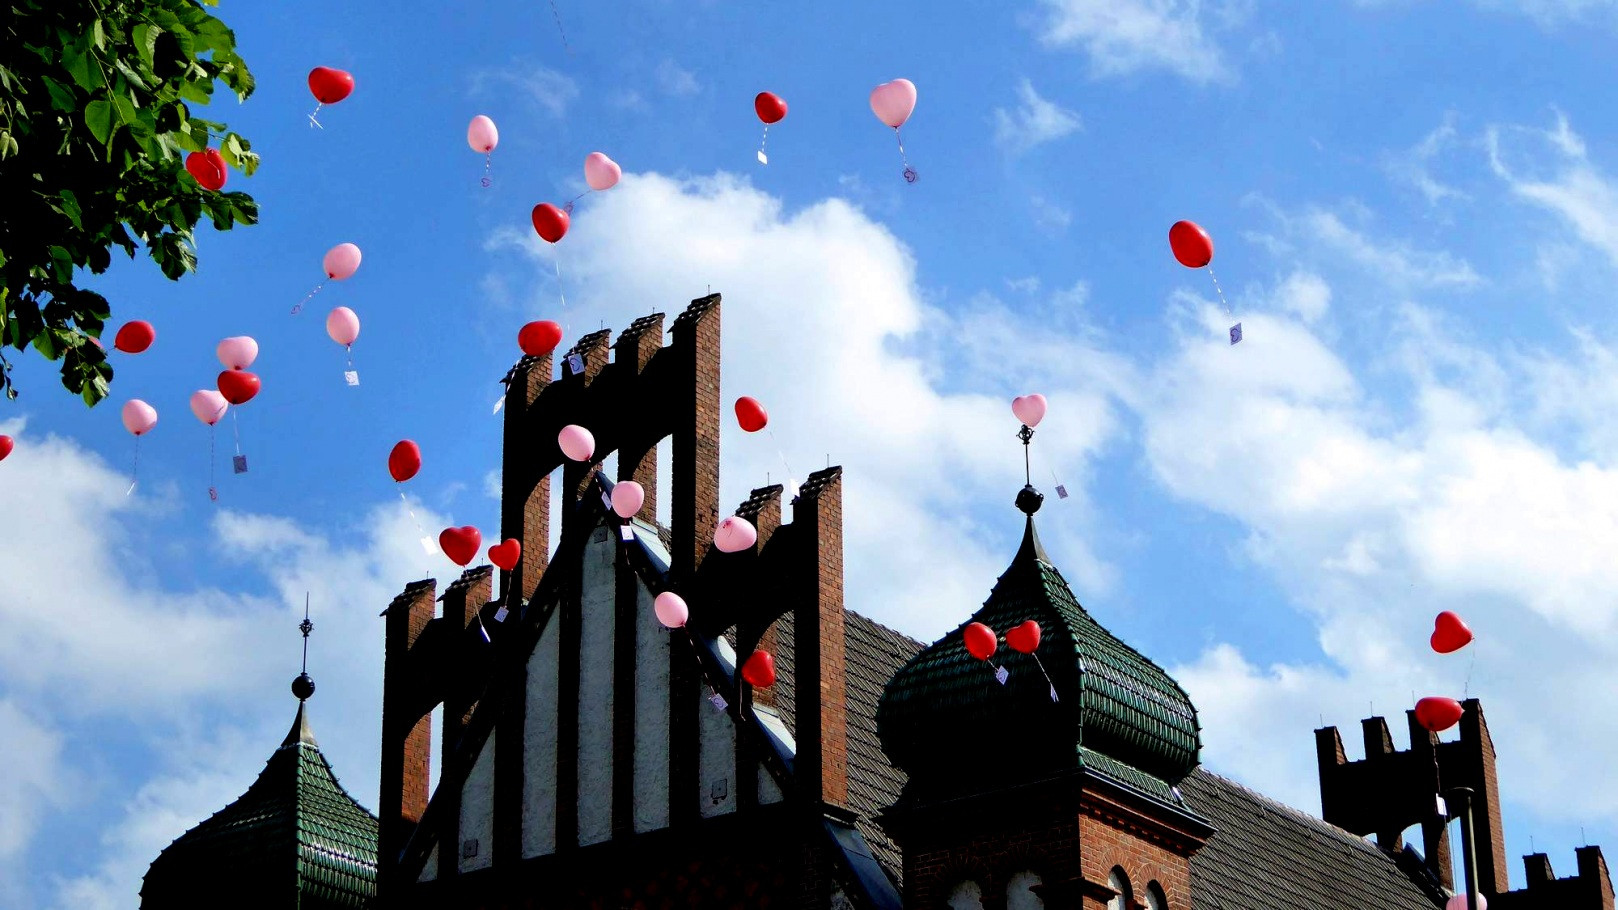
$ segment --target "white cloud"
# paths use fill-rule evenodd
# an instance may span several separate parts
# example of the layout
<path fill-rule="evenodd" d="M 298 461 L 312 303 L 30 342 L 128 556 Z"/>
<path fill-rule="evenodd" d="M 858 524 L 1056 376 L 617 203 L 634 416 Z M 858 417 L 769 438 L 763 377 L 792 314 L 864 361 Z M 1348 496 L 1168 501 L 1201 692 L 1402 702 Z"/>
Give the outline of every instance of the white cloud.
<path fill-rule="evenodd" d="M 1405 241 L 1373 238 L 1364 227 L 1372 220 L 1371 214 L 1356 202 L 1343 204 L 1343 213 L 1312 205 L 1295 215 L 1260 197 L 1250 196 L 1244 202 L 1262 207 L 1273 216 L 1282 228 L 1280 236 L 1253 232 L 1244 233 L 1245 239 L 1279 257 L 1293 255 L 1301 249 L 1332 254 L 1334 259 L 1345 260 L 1366 278 L 1406 290 L 1474 287 L 1483 283 L 1483 279 L 1466 260 L 1443 250 L 1422 250 Z"/>
<path fill-rule="evenodd" d="M 14 698 L 0 698 L 0 723 L 8 766 L 5 774 L 0 776 L 0 814 L 7 821 L 0 829 L 0 868 L 6 868 L 28 844 L 43 812 L 67 803 L 71 790 L 71 775 L 67 772 L 62 758 L 63 738 L 60 731 L 34 716 Z"/>
<path fill-rule="evenodd" d="M 1573 132 L 1566 117 L 1558 114 L 1556 128 L 1545 130 L 1519 126 L 1490 126 L 1484 135 L 1491 168 L 1515 195 L 1560 217 L 1581 241 L 1607 255 L 1614 263 L 1618 263 L 1618 185 L 1589 160 L 1583 139 Z M 1545 167 L 1535 166 L 1548 158 L 1551 163 Z"/>
<path fill-rule="evenodd" d="M 660 89 L 666 94 L 674 96 L 687 96 L 699 93 L 701 86 L 694 74 L 682 68 L 671 59 L 665 58 L 658 66 L 656 76 Z"/>
<path fill-rule="evenodd" d="M 1218 12 L 1227 12 L 1227 20 L 1239 8 L 1229 5 L 1222 6 L 1211 16 L 1205 17 L 1202 0 L 1039 0 L 1048 13 L 1041 25 L 1041 39 L 1047 47 L 1078 47 L 1090 55 L 1093 72 L 1099 76 L 1117 76 L 1147 69 L 1166 69 L 1192 81 L 1206 83 L 1232 80 L 1234 76 L 1221 51 L 1205 31 L 1205 18 L 1220 18 Z"/>
<path fill-rule="evenodd" d="M 882 554 L 880 559 L 848 560 L 849 605 L 922 636 L 942 632 L 980 600 L 1013 553 L 1018 517 L 1008 503 L 1023 479 L 1009 399 L 1039 380 L 1057 415 L 1040 430 L 1037 453 L 1066 468 L 1068 487 L 1078 490 L 1088 456 L 1114 432 L 1115 419 L 1096 378 L 1107 358 L 1078 357 L 1070 336 L 1044 336 L 1029 356 L 1062 365 L 1061 372 L 1048 377 L 1025 355 L 1009 370 L 1004 358 L 936 357 L 936 346 L 1005 331 L 1027 344 L 1031 332 L 997 307 L 954 318 L 922 302 L 911 254 L 889 231 L 843 200 L 831 199 L 789 213 L 778 200 L 731 176 L 677 181 L 654 175 L 626 175 L 617 189 L 591 198 L 564 245 L 576 322 L 623 327 L 652 301 L 671 316 L 710 286 L 725 295 L 725 401 L 746 393 L 760 398 L 771 411 L 773 436 L 749 436 L 725 423 L 723 501 L 733 505 L 780 468 L 776 442 L 800 479 L 830 459 L 844 465 L 847 552 Z M 1083 500 L 1069 499 L 1059 507 L 1080 515 L 1050 535 L 1070 566 L 1089 565 L 1098 584 L 1106 571 L 1079 538 Z M 989 527 L 975 525 L 968 505 L 985 501 L 1006 503 Z M 551 252 L 526 236 L 520 242 L 547 275 Z M 1065 347 L 1058 357 L 1039 348 Z"/>
<path fill-rule="evenodd" d="M 1270 574 L 1318 628 L 1317 650 L 1262 668 L 1230 643 L 1215 643 L 1199 658 L 1174 668 L 1203 711 L 1208 763 L 1303 807 L 1313 807 L 1314 757 L 1307 731 L 1325 714 L 1328 723 L 1350 725 L 1374 704 L 1400 728 L 1412 694 L 1465 694 L 1470 661 L 1477 660 L 1469 691 L 1481 697 L 1511 773 L 1506 799 L 1551 820 L 1618 810 L 1618 784 L 1589 779 L 1585 757 L 1608 753 L 1618 741 L 1618 720 L 1587 710 L 1618 694 L 1605 669 L 1618 653 L 1618 573 L 1609 556 L 1618 546 L 1618 468 L 1566 459 L 1519 427 L 1511 391 L 1523 387 L 1524 370 L 1443 335 L 1442 321 L 1414 312 L 1389 328 L 1394 353 L 1378 369 L 1394 368 L 1413 391 L 1414 413 L 1400 415 L 1396 401 L 1374 397 L 1339 356 L 1302 324 L 1263 314 L 1250 317 L 1249 340 L 1232 349 L 1218 341 L 1219 313 L 1204 302 L 1192 307 L 1177 353 L 1154 366 L 1132 403 L 1141 417 L 1146 458 L 1157 479 L 1180 500 L 1228 516 L 1244 528 L 1241 556 Z M 1433 616 L 1442 608 L 1460 611 L 1479 636 L 1467 654 L 1444 658 L 1426 648 Z M 1618 385 L 1618 372 L 1605 369 L 1605 383 Z"/>
<path fill-rule="evenodd" d="M 1457 143 L 1456 116 L 1448 114 L 1441 125 L 1430 132 L 1413 147 L 1398 155 L 1389 156 L 1385 165 L 1392 176 L 1412 186 L 1420 192 L 1430 205 L 1437 205 L 1447 199 L 1469 199 L 1468 195 L 1455 187 L 1442 183 L 1431 174 L 1431 167 L 1435 159 L 1447 149 Z"/>
<path fill-rule="evenodd" d="M 1029 80 L 1023 78 L 1018 87 L 1020 106 L 1012 112 L 998 107 L 994 112 L 996 142 L 1012 153 L 1024 152 L 1040 144 L 1067 136 L 1081 128 L 1083 122 L 1076 113 L 1042 97 L 1036 92 Z"/>
<path fill-rule="evenodd" d="M 1314 324 L 1324 317 L 1330 306 L 1331 290 L 1323 278 L 1310 272 L 1296 271 L 1287 277 L 1277 289 L 1276 298 L 1280 308 L 1297 316 L 1306 324 Z"/>
<path fill-rule="evenodd" d="M 472 93 L 476 95 L 489 91 L 503 91 L 513 87 L 533 105 L 559 119 L 565 114 L 567 107 L 580 96 L 577 84 L 572 78 L 560 72 L 530 63 L 515 62 L 503 69 L 486 69 L 474 73 L 472 77 Z"/>
<path fill-rule="evenodd" d="M 1050 233 L 1059 233 L 1067 228 L 1072 223 L 1072 215 L 1070 211 L 1054 202 L 1040 195 L 1035 195 L 1030 198 L 1030 204 L 1034 212 L 1034 221 L 1037 226 Z"/>

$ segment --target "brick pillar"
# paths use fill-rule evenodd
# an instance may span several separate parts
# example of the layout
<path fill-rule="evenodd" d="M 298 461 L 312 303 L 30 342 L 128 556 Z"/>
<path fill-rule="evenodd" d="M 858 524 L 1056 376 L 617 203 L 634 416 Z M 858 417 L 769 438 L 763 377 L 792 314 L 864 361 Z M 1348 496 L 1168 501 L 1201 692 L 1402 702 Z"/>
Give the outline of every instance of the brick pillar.
<path fill-rule="evenodd" d="M 1396 753 L 1385 718 L 1378 716 L 1361 720 L 1366 762 L 1372 762 L 1386 759 Z M 1402 830 L 1395 827 L 1379 827 L 1375 833 L 1378 845 L 1389 851 L 1398 851 L 1402 845 Z"/>
<path fill-rule="evenodd" d="M 501 593 L 515 592 L 515 598 L 508 603 L 516 614 L 516 604 L 525 604 L 533 594 L 548 563 L 550 474 L 535 476 L 531 466 L 536 441 L 533 437 L 533 412 L 540 395 L 551 380 L 553 368 L 551 354 L 540 358 L 525 357 L 508 373 L 506 398 L 502 470 L 501 537 L 521 540 L 523 551 L 516 571 L 502 574 Z"/>
<path fill-rule="evenodd" d="M 578 585 L 568 585 L 561 598 L 557 615 L 558 652 L 557 795 L 557 850 L 566 851 L 576 847 L 578 832 L 577 810 L 578 766 L 578 708 L 582 619 Z M 562 527 L 564 536 L 576 532 L 574 525 L 581 519 L 575 507 L 583 495 L 597 495 L 588 491 L 605 454 L 599 447 L 588 464 L 565 460 L 563 466 Z M 595 382 L 608 364 L 610 331 L 601 330 L 583 336 L 568 353 L 582 357 L 584 370 L 576 374 L 565 364 L 563 382 L 569 383 L 580 395 L 572 401 L 580 401 L 584 389 Z M 591 427 L 587 421 L 594 415 L 575 414 L 572 419 L 601 435 L 602 425 Z"/>
<path fill-rule="evenodd" d="M 502 537 L 519 539 L 523 548 L 516 571 L 502 573 L 501 593 L 509 610 L 505 628 L 515 627 L 549 564 L 551 474 L 536 472 L 534 453 L 549 441 L 535 437 L 537 403 L 554 376 L 552 355 L 525 357 L 508 374 L 502 466 Z M 514 691 L 507 692 L 508 704 L 497 722 L 495 741 L 495 796 L 492 859 L 496 866 L 521 861 L 524 757 L 522 751 L 526 718 L 526 665 L 513 681 Z M 497 644 L 511 641 L 501 630 L 496 632 Z"/>
<path fill-rule="evenodd" d="M 1450 846 L 1448 820 L 1438 815 L 1435 801 L 1433 807 L 1422 812 L 1423 848 L 1424 863 L 1445 888 L 1454 889 L 1456 884 Z M 1409 733 L 1413 772 L 1424 782 L 1431 776 L 1432 784 L 1417 788 L 1420 793 L 1438 793 L 1455 784 L 1441 778 L 1437 756 L 1439 741 L 1438 736 L 1424 727 L 1417 721 L 1414 710 L 1407 710 L 1407 725 Z"/>
<path fill-rule="evenodd" d="M 619 337 L 614 347 L 616 353 L 614 361 L 617 378 L 624 388 L 638 391 L 643 387 L 640 378 L 661 346 L 664 332 L 662 313 L 636 319 Z M 657 440 L 642 438 L 637 427 L 625 427 L 621 437 L 625 443 L 619 448 L 617 480 L 633 480 L 645 490 L 645 500 L 637 517 L 655 523 L 657 498 Z"/>
<path fill-rule="evenodd" d="M 709 548 L 718 519 L 720 398 L 720 296 L 716 294 L 696 300 L 675 319 L 672 329 L 675 360 L 664 406 L 673 417 L 671 488 L 671 574 L 676 590 L 690 584 Z M 678 828 L 700 821 L 699 736 L 700 668 L 695 665 L 686 642 L 677 633 L 669 636 L 670 682 L 670 804 L 672 824 Z M 702 610 L 701 603 L 692 603 L 693 610 Z"/>
<path fill-rule="evenodd" d="M 1496 768 L 1496 754 L 1478 699 L 1469 699 L 1463 702 L 1464 713 L 1459 725 L 1464 780 L 1469 780 L 1475 792 L 1472 800 L 1475 846 L 1478 864 L 1478 876 L 1481 890 L 1491 896 L 1509 891 L 1509 885 Z"/>
<path fill-rule="evenodd" d="M 802 548 L 794 580 L 796 703 L 796 739 L 800 746 L 795 765 L 799 791 L 810 801 L 847 806 L 847 741 L 845 639 L 843 600 L 843 553 L 840 466 L 811 473 L 793 506 L 793 520 Z"/>
<path fill-rule="evenodd" d="M 476 623 L 478 612 L 491 598 L 492 566 L 482 565 L 467 570 L 447 588 L 443 597 L 442 620 L 448 628 L 440 641 L 444 647 L 438 654 L 441 664 L 436 670 L 444 695 L 443 728 L 441 732 L 441 757 L 446 765 L 455 755 L 476 704 L 474 700 L 476 689 L 470 677 L 477 672 L 482 661 L 463 650 L 468 628 Z M 460 856 L 460 791 L 451 787 L 446 793 L 442 787 L 436 797 L 443 809 L 443 815 L 438 817 L 439 853 L 438 877 L 442 879 L 457 876 Z"/>
<path fill-rule="evenodd" d="M 781 525 L 781 484 L 754 489 L 735 514 L 753 524 L 757 531 L 757 540 L 747 559 L 747 570 L 740 581 L 751 590 L 764 590 L 760 577 L 759 556 Z M 735 774 L 738 809 L 744 811 L 758 806 L 758 770 L 762 759 L 753 735 L 737 735 L 735 756 L 736 762 Z M 780 661 L 773 615 L 766 624 L 742 621 L 737 624 L 737 656 L 743 662 L 755 650 L 765 650 Z M 753 722 L 752 704 L 771 706 L 775 704 L 774 686 L 757 691 L 737 674 L 737 711 L 746 721 Z"/>
<path fill-rule="evenodd" d="M 388 895 L 396 890 L 395 878 L 399 854 L 425 812 L 430 793 L 431 705 L 423 694 L 426 682 L 412 657 L 414 647 L 434 615 L 436 581 L 429 579 L 411 583 L 390 603 L 385 619 L 385 653 L 379 807 L 378 895 Z"/>

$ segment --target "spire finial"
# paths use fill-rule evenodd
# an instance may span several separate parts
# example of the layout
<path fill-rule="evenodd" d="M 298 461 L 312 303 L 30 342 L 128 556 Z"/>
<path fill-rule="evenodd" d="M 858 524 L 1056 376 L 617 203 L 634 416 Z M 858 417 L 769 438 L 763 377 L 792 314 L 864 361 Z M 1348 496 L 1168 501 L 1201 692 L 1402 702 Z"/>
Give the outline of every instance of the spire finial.
<path fill-rule="evenodd" d="M 307 672 L 307 659 L 308 639 L 314 625 L 309 618 L 309 595 L 306 591 L 305 617 L 298 627 L 303 637 L 302 660 L 302 666 L 300 674 L 293 682 L 291 687 L 294 695 L 299 699 L 300 703 L 311 697 L 315 690 L 315 684 Z"/>
<path fill-rule="evenodd" d="M 1031 518 L 1039 509 L 1043 501 L 1043 496 L 1031 485 L 1031 471 L 1029 449 L 1035 431 L 1030 426 L 1023 424 L 1018 432 L 1017 436 L 1023 442 L 1025 459 L 1025 485 L 1016 497 L 1015 503 L 1018 509 Z"/>

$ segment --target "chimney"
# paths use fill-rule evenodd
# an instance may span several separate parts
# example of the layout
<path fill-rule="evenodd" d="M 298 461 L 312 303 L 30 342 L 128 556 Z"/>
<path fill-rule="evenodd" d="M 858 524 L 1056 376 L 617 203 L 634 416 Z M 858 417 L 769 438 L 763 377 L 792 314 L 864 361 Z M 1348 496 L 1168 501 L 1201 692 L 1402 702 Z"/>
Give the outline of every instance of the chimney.
<path fill-rule="evenodd" d="M 1384 717 L 1377 716 L 1361 720 L 1366 762 L 1371 762 L 1379 760 L 1396 752 L 1391 739 L 1391 734 Z M 1376 832 L 1377 844 L 1390 852 L 1398 852 L 1402 846 L 1402 828 L 1395 826 L 1379 828 Z"/>
<path fill-rule="evenodd" d="M 434 615 L 436 582 L 431 579 L 411 583 L 393 600 L 385 614 L 385 652 L 379 808 L 378 892 L 384 896 L 390 891 L 400 853 L 426 809 L 430 793 L 431 713 L 432 703 L 419 667 L 412 657 L 415 646 Z"/>
<path fill-rule="evenodd" d="M 753 524 L 757 532 L 757 540 L 751 552 L 747 572 L 738 580 L 740 591 L 766 590 L 768 580 L 760 577 L 763 570 L 760 559 L 769 542 L 781 525 L 783 485 L 776 484 L 752 490 L 748 498 L 737 509 L 735 514 Z M 753 650 L 766 650 L 780 662 L 779 645 L 774 615 L 761 625 L 743 618 L 737 624 L 737 652 L 739 660 L 745 660 Z M 772 707 L 775 703 L 774 687 L 758 691 L 742 682 L 740 686 L 743 705 L 759 704 Z"/>
<path fill-rule="evenodd" d="M 848 798 L 845 637 L 843 590 L 843 563 L 841 466 L 811 473 L 793 504 L 793 521 L 801 548 L 793 582 L 796 691 L 796 740 L 800 747 L 795 762 L 799 791 L 811 804 L 826 803 L 846 807 Z"/>
<path fill-rule="evenodd" d="M 1547 886 L 1556 880 L 1547 854 L 1541 853 L 1535 853 L 1523 857 L 1526 877 L 1525 890 L 1534 891 Z"/>
<path fill-rule="evenodd" d="M 1576 849 L 1578 876 L 1589 897 L 1590 910 L 1615 910 L 1615 896 L 1608 868 L 1599 846 L 1585 846 Z"/>
<path fill-rule="evenodd" d="M 532 413 L 541 394 L 550 383 L 553 369 L 551 354 L 543 357 L 525 357 L 507 374 L 502 470 L 501 537 L 522 541 L 523 550 L 516 570 L 502 573 L 501 593 L 513 613 L 532 596 L 548 563 L 550 478 L 549 473 L 533 476 L 527 454 L 532 446 Z"/>
<path fill-rule="evenodd" d="M 1430 781 L 1425 790 L 1437 795 L 1437 791 L 1459 785 L 1443 775 L 1453 772 L 1440 768 L 1438 736 L 1421 725 L 1417 719 L 1414 710 L 1406 710 L 1407 726 L 1410 744 L 1409 761 L 1418 777 L 1418 787 Z M 1423 831 L 1423 851 L 1425 864 L 1435 875 L 1444 887 L 1453 888 L 1455 881 L 1448 820 L 1436 814 L 1436 802 L 1434 809 L 1419 816 Z"/>

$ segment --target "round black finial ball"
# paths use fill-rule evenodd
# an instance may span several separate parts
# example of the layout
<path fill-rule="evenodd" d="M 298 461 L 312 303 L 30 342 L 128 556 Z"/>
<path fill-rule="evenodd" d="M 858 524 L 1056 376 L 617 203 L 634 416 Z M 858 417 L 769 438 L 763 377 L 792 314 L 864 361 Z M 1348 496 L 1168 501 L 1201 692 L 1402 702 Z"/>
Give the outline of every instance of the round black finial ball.
<path fill-rule="evenodd" d="M 311 697 L 315 690 L 315 685 L 311 677 L 306 673 L 302 673 L 292 682 L 291 687 L 292 693 L 301 701 L 306 700 Z"/>
<path fill-rule="evenodd" d="M 1044 497 L 1030 484 L 1021 489 L 1017 495 L 1015 502 L 1018 509 L 1030 517 L 1037 512 L 1042 505 Z"/>

